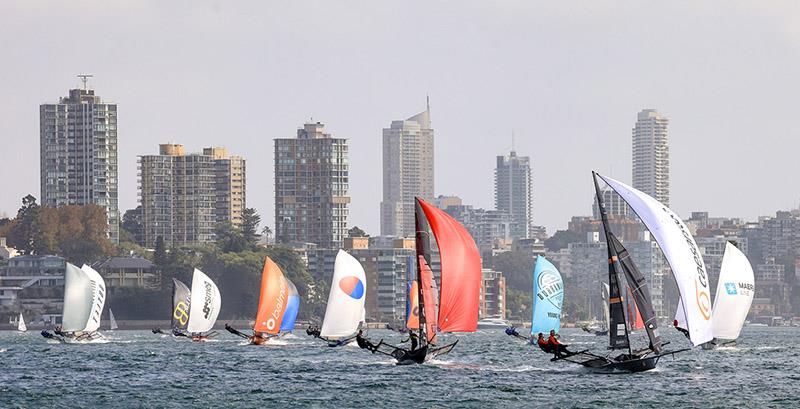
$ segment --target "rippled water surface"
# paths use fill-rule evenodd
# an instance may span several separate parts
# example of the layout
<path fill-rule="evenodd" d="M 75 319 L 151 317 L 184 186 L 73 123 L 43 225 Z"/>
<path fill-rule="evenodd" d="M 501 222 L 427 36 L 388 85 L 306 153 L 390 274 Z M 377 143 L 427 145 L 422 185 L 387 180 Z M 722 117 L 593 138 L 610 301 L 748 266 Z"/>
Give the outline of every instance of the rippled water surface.
<path fill-rule="evenodd" d="M 330 348 L 303 335 L 290 335 L 274 345 L 258 347 L 241 345 L 240 339 L 224 333 L 209 343 L 195 343 L 142 331 L 107 332 L 108 344 L 64 345 L 43 339 L 36 330 L 24 334 L 0 331 L 0 407 L 215 407 L 226 406 L 251 407 L 443 407 L 609 407 L 615 404 L 632 407 L 800 407 L 799 328 L 746 328 L 738 345 L 705 352 L 698 348 L 661 361 L 656 370 L 637 374 L 597 375 L 569 363 L 551 363 L 546 355 L 504 334 L 502 330 L 481 330 L 475 334 L 462 335 L 454 352 L 424 365 L 395 366 L 391 358 L 366 352 L 354 346 Z M 606 338 L 564 329 L 562 337 L 579 349 L 605 349 Z M 671 330 L 663 336 L 673 342 L 667 348 L 678 349 L 688 344 Z M 372 330 L 369 337 L 397 341 L 400 334 Z"/>

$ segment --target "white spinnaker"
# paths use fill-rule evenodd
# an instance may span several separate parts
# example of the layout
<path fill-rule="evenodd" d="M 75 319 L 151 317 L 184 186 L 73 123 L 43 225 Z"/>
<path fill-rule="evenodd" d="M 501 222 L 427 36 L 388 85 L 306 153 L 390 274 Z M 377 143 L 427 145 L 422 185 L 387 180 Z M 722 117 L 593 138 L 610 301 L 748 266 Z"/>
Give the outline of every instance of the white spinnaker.
<path fill-rule="evenodd" d="M 713 337 L 711 314 L 710 288 L 705 266 L 698 247 L 687 227 L 679 217 L 667 207 L 650 196 L 625 184 L 608 177 L 598 175 L 623 198 L 639 217 L 651 233 L 659 245 L 671 268 L 679 289 L 684 310 L 686 326 L 690 334 L 691 343 L 696 346 L 710 341 Z"/>
<path fill-rule="evenodd" d="M 25 332 L 27 331 L 27 327 L 24 320 L 22 313 L 19 314 L 18 322 L 18 326 L 17 330 L 20 332 Z"/>
<path fill-rule="evenodd" d="M 104 281 L 100 274 L 91 267 L 84 264 L 80 269 L 85 272 L 89 280 L 89 285 L 92 295 L 92 303 L 91 312 L 87 320 L 84 330 L 89 332 L 98 330 L 101 322 L 101 318 L 106 296 L 106 289 Z"/>
<path fill-rule="evenodd" d="M 321 330 L 320 336 L 330 339 L 344 338 L 355 334 L 364 316 L 364 304 L 366 297 L 366 278 L 364 270 L 359 261 L 343 250 L 339 250 L 335 261 L 334 272 L 331 284 L 326 311 Z M 350 293 L 345 292 L 348 289 Z"/>
<path fill-rule="evenodd" d="M 191 291 L 191 296 L 189 320 L 187 330 L 190 333 L 201 333 L 206 332 L 212 329 L 217 319 L 221 305 L 221 298 L 220 293 L 216 285 L 208 276 L 198 269 L 194 269 Z"/>
<path fill-rule="evenodd" d="M 754 295 L 754 274 L 750 263 L 745 255 L 728 241 L 721 265 L 720 274 L 713 307 L 713 334 L 715 338 L 722 340 L 734 340 L 738 338 L 751 306 Z"/>
<path fill-rule="evenodd" d="M 66 332 L 87 331 L 96 331 L 99 326 L 100 317 L 105 300 L 105 285 L 103 280 L 96 271 L 85 265 L 81 269 L 69 263 L 66 263 L 65 277 L 64 302 L 62 313 L 62 331 Z"/>
<path fill-rule="evenodd" d="M 111 330 L 115 330 L 118 329 L 118 325 L 116 321 L 112 310 L 110 309 L 109 308 L 109 312 L 110 328 Z"/>

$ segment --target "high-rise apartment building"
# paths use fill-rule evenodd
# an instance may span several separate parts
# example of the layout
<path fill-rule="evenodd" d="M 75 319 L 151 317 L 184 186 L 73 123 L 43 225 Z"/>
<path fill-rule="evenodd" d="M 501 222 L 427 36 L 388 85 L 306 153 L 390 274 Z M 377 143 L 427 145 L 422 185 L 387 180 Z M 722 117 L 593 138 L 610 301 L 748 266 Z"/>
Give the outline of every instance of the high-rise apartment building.
<path fill-rule="evenodd" d="M 182 144 L 161 144 L 158 155 L 144 155 L 139 157 L 139 187 L 143 244 L 148 247 L 153 247 L 160 236 L 167 245 L 178 246 L 210 242 L 214 241 L 214 228 L 217 223 L 228 222 L 234 225 L 241 225 L 241 214 L 245 206 L 244 184 L 245 180 L 245 159 L 236 156 L 230 157 L 224 148 L 206 148 L 203 153 L 186 154 Z"/>
<path fill-rule="evenodd" d="M 504 211 L 511 215 L 512 222 L 511 231 L 511 237 L 517 239 L 529 237 L 532 224 L 532 180 L 529 156 L 518 156 L 513 149 L 508 156 L 497 156 L 497 165 L 495 171 L 495 206 L 497 210 Z"/>
<path fill-rule="evenodd" d="M 383 129 L 383 199 L 381 203 L 381 216 L 380 233 L 385 236 L 410 237 L 415 234 L 414 213 L 414 199 L 417 195 L 428 202 L 434 198 L 434 131 L 431 126 L 429 104 L 426 110 L 405 120 L 392 121 L 390 128 Z"/>
<path fill-rule="evenodd" d="M 645 109 L 638 113 L 637 120 L 632 132 L 632 179 L 633 187 L 646 193 L 665 205 L 669 207 L 669 195 L 670 191 L 669 176 L 669 153 L 667 125 L 670 120 L 653 109 Z"/>
<path fill-rule="evenodd" d="M 301 242 L 314 243 L 323 248 L 339 248 L 347 234 L 348 205 L 350 201 L 348 194 L 349 174 L 347 139 L 335 138 L 324 132 L 324 123 L 306 123 L 298 132 L 296 138 L 275 138 L 275 240 L 280 243 Z"/>
<path fill-rule="evenodd" d="M 105 102 L 84 84 L 84 89 L 71 89 L 68 96 L 60 98 L 58 103 L 40 104 L 40 175 L 41 203 L 48 206 L 79 205 L 95 204 L 106 209 L 109 239 L 113 242 L 119 242 L 118 178 L 117 125 L 117 104 Z"/>

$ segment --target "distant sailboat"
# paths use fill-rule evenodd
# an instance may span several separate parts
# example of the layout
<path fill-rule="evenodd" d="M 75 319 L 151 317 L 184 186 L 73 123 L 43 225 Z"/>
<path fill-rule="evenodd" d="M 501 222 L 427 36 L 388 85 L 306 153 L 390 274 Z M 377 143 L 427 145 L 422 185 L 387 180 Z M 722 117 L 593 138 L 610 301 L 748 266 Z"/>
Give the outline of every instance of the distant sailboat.
<path fill-rule="evenodd" d="M 109 310 L 110 330 L 112 331 L 118 329 L 118 325 L 116 320 L 115 319 L 113 312 L 110 308 Z"/>
<path fill-rule="evenodd" d="M 714 339 L 703 345 L 706 350 L 715 346 L 735 343 L 740 334 L 751 306 L 755 291 L 754 275 L 752 267 L 746 256 L 732 243 L 727 242 L 723 258 L 712 312 L 713 332 Z"/>
<path fill-rule="evenodd" d="M 438 346 L 438 332 L 475 332 L 477 328 L 481 280 L 481 260 L 475 241 L 462 225 L 446 213 L 417 197 L 415 211 L 417 270 L 419 323 L 417 333 L 412 340 L 412 347 L 408 349 L 379 342 L 377 346 L 370 343 L 366 345 L 359 339 L 359 345 L 370 350 L 393 356 L 399 364 L 423 363 L 427 360 L 450 352 L 458 341 L 442 346 Z M 428 226 L 435 237 L 441 261 L 441 283 L 438 289 L 430 265 L 432 256 Z"/>
<path fill-rule="evenodd" d="M 93 269 L 85 264 L 80 268 L 66 262 L 64 299 L 62 315 L 62 326 L 57 328 L 51 333 L 47 330 L 41 332 L 44 337 L 68 343 L 76 343 L 96 341 L 104 338 L 98 331 L 101 319 L 101 315 L 105 302 L 106 290 L 103 278 Z"/>
<path fill-rule="evenodd" d="M 25 332 L 27 331 L 27 327 L 23 317 L 22 313 L 20 313 L 18 318 L 17 329 L 18 332 Z"/>
<path fill-rule="evenodd" d="M 528 339 L 533 343 L 537 333 L 548 334 L 552 331 L 559 333 L 564 294 L 563 280 L 559 272 L 553 264 L 543 256 L 537 256 L 532 275 L 533 284 L 532 295 L 532 312 L 530 338 L 526 338 L 519 334 L 514 327 L 506 328 L 506 334 L 524 339 Z"/>
<path fill-rule="evenodd" d="M 263 345 L 271 338 L 278 336 L 282 332 L 291 332 L 294 328 L 297 315 L 299 311 L 300 300 L 298 292 L 294 284 L 285 276 L 280 268 L 271 258 L 267 257 L 263 268 L 259 301 L 252 335 L 245 334 L 226 324 L 226 330 L 249 341 L 253 345 Z"/>
<path fill-rule="evenodd" d="M 312 329 L 308 333 L 328 342 L 328 346 L 342 346 L 354 340 L 365 316 L 365 303 L 367 287 L 366 282 L 366 275 L 362 265 L 354 257 L 343 250 L 339 250 L 336 256 L 333 275 L 324 319 L 318 334 Z"/>
<path fill-rule="evenodd" d="M 193 274 L 191 291 L 183 282 L 173 278 L 172 336 L 191 338 L 194 341 L 204 341 L 217 335 L 217 332 L 212 330 L 221 308 L 221 296 L 215 283 L 203 272 L 195 268 Z M 160 329 L 156 328 L 152 333 L 163 333 Z"/>
<path fill-rule="evenodd" d="M 698 266 L 685 265 L 687 261 L 693 261 L 695 257 L 689 242 L 691 238 L 681 220 L 667 208 L 649 196 L 610 178 L 601 176 L 593 172 L 593 176 L 597 200 L 605 235 L 608 253 L 609 285 L 609 349 L 628 351 L 617 356 L 601 355 L 585 351 L 572 352 L 552 359 L 576 363 L 598 372 L 638 372 L 653 369 L 661 357 L 673 354 L 680 351 L 663 351 L 651 298 L 649 287 L 644 277 L 633 262 L 627 250 L 610 229 L 608 220 L 597 178 L 602 179 L 618 193 L 638 215 L 653 234 L 661 247 L 676 276 L 680 275 L 697 274 Z M 649 346 L 639 349 L 633 349 L 629 337 L 628 325 L 633 317 L 626 317 L 626 310 L 623 297 L 624 291 L 622 277 L 625 278 L 649 339 Z"/>

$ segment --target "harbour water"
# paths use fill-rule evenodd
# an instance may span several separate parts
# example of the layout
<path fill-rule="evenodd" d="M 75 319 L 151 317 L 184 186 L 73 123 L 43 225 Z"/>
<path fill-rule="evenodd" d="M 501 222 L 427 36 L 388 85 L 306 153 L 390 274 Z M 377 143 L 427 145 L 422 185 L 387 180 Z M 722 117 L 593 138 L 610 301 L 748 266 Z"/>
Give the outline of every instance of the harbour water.
<path fill-rule="evenodd" d="M 548 356 L 496 329 L 458 336 L 459 344 L 451 354 L 424 365 L 396 366 L 388 356 L 373 355 L 355 346 L 331 348 L 302 334 L 290 335 L 269 346 L 247 346 L 227 332 L 208 343 L 195 343 L 142 331 L 105 332 L 110 342 L 90 345 L 64 345 L 43 339 L 36 330 L 24 334 L 8 331 L 0 332 L 0 407 L 40 408 L 57 406 L 126 408 L 253 407 L 476 407 L 671 407 L 675 408 L 788 407 L 800 406 L 798 328 L 768 328 L 746 327 L 738 345 L 705 352 L 697 348 L 660 361 L 657 370 L 636 374 L 592 374 L 580 367 L 563 362 L 551 363 Z M 603 352 L 608 339 L 567 328 L 561 336 L 576 349 L 594 348 Z M 672 350 L 688 346 L 688 342 L 669 328 L 663 334 Z M 398 341 L 402 335 L 383 330 L 369 330 L 370 338 Z"/>

